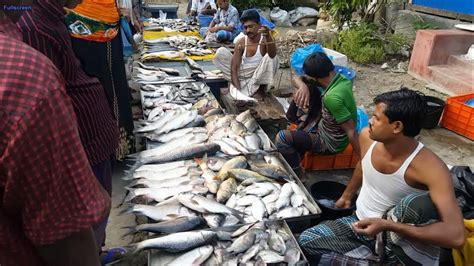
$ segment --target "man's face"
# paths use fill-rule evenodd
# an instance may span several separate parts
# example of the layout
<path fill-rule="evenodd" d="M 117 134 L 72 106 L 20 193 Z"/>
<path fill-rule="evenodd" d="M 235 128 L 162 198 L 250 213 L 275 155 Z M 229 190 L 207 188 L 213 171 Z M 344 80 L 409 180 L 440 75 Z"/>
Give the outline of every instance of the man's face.
<path fill-rule="evenodd" d="M 389 119 L 384 113 L 386 106 L 384 103 L 378 103 L 376 106 L 372 116 L 369 120 L 369 132 L 370 138 L 376 141 L 382 141 L 388 139 L 393 138 L 393 136 L 400 132 L 400 121 L 395 121 L 390 124 Z"/>
<path fill-rule="evenodd" d="M 244 34 L 246 34 L 249 38 L 253 38 L 254 37 L 258 34 L 258 30 L 259 30 L 261 26 L 260 24 L 250 20 L 248 21 L 247 21 L 243 24 Z"/>
<path fill-rule="evenodd" d="M 218 0 L 217 3 L 219 7 L 220 8 L 224 10 L 227 10 L 229 6 L 229 2 L 226 0 Z"/>

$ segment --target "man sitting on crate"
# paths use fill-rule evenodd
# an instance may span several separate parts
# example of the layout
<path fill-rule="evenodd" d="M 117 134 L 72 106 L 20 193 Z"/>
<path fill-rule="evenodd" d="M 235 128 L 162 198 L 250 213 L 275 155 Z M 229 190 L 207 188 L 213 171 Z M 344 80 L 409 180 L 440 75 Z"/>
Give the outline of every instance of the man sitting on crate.
<path fill-rule="evenodd" d="M 419 134 L 424 117 L 425 99 L 420 93 L 404 88 L 400 90 L 384 93 L 373 99 L 376 106 L 368 128 L 364 129 L 359 137 L 363 159 L 357 165 L 350 183 L 336 204 L 337 208 L 348 208 L 357 192 L 361 187 L 356 204 L 357 209 L 355 214 L 332 221 L 326 221 L 305 231 L 300 235 L 299 243 L 306 253 L 312 256 L 313 264 L 328 265 L 332 263 L 343 263 L 353 265 L 370 262 L 383 264 L 400 263 L 407 265 L 438 265 L 441 247 L 452 248 L 461 246 L 465 240 L 465 234 L 461 212 L 455 197 L 452 180 L 448 169 L 441 159 L 414 138 Z"/>
<path fill-rule="evenodd" d="M 228 48 L 222 47 L 217 50 L 213 61 L 216 67 L 223 72 L 224 78 L 231 82 L 229 89 L 231 95 L 235 100 L 244 101 L 257 101 L 253 96 L 260 90 L 266 91 L 272 83 L 279 66 L 278 59 L 276 55 L 277 49 L 273 38 L 268 27 L 261 25 L 259 13 L 254 8 L 243 12 L 240 18 L 245 36 L 239 39 L 235 46 L 234 55 Z"/>
<path fill-rule="evenodd" d="M 287 114 L 288 120 L 293 120 L 294 114 L 290 114 L 291 111 L 297 109 L 308 112 L 307 116 L 302 126 L 295 130 L 282 130 L 276 135 L 275 142 L 279 152 L 283 155 L 295 172 L 304 180 L 304 174 L 300 165 L 301 157 L 305 152 L 310 151 L 319 154 L 336 154 L 342 152 L 351 144 L 356 154 L 360 154 L 356 125 L 357 121 L 357 111 L 352 89 L 352 82 L 334 71 L 334 66 L 325 53 L 317 52 L 306 58 L 303 65 L 304 77 L 297 76 L 293 79 L 293 83 L 296 88 L 294 103 L 291 104 Z M 314 83 L 309 89 L 308 82 Z M 318 87 L 323 89 L 321 94 Z"/>
<path fill-rule="evenodd" d="M 200 30 L 201 35 L 205 38 L 206 41 L 213 42 L 231 42 L 239 32 L 237 28 L 239 24 L 239 15 L 238 11 L 235 7 L 231 5 L 229 0 L 216 0 L 219 8 L 208 28 L 203 26 Z"/>

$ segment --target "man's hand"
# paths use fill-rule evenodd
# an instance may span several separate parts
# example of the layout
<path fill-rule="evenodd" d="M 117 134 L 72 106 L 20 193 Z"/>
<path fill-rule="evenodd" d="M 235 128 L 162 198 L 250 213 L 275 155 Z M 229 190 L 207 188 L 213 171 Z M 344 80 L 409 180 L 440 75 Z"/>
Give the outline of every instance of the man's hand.
<path fill-rule="evenodd" d="M 337 208 L 350 208 L 351 206 L 351 200 L 349 199 L 344 198 L 346 197 L 341 197 L 336 201 L 335 206 Z"/>
<path fill-rule="evenodd" d="M 309 107 L 310 95 L 309 87 L 306 84 L 302 83 L 298 85 L 298 87 L 293 98 L 294 101 L 297 106 L 301 108 L 307 108 Z"/>
<path fill-rule="evenodd" d="M 212 27 L 208 29 L 209 32 L 214 33 L 218 31 L 218 27 Z"/>
<path fill-rule="evenodd" d="M 265 36 L 269 35 L 270 31 L 270 30 L 267 26 L 263 25 L 262 25 L 260 29 L 259 28 L 258 33 L 263 34 L 261 35 Z"/>
<path fill-rule="evenodd" d="M 360 222 L 353 223 L 353 228 L 356 233 L 364 235 L 369 237 L 373 237 L 377 235 L 379 233 L 386 230 L 388 226 L 389 221 L 385 220 L 386 219 L 374 218 L 367 218 L 369 219 L 365 219 L 358 221 Z"/>

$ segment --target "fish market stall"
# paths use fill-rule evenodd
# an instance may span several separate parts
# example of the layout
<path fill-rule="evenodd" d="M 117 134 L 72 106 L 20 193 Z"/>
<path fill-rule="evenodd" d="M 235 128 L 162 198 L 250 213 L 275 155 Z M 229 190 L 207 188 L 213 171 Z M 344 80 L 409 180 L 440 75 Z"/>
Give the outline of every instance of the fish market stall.
<path fill-rule="evenodd" d="M 177 253 L 173 253 L 174 250 L 181 250 L 184 246 L 179 244 L 178 235 L 168 235 L 178 241 L 175 249 L 168 249 L 169 243 L 164 245 L 165 239 L 156 239 L 154 244 L 164 247 L 150 252 L 148 265 L 154 266 L 169 265 L 221 265 L 229 262 L 231 266 L 240 263 L 253 263 L 259 261 L 263 263 L 284 263 L 290 265 L 308 265 L 307 260 L 298 245 L 286 222 L 282 221 L 273 221 L 271 222 L 246 224 L 247 225 L 218 228 L 205 231 L 197 231 L 197 234 L 201 233 L 203 241 L 199 241 L 198 238 L 188 235 L 188 239 L 195 239 L 194 243 L 183 249 L 188 251 L 181 251 Z M 149 242 L 144 245 L 154 245 Z"/>

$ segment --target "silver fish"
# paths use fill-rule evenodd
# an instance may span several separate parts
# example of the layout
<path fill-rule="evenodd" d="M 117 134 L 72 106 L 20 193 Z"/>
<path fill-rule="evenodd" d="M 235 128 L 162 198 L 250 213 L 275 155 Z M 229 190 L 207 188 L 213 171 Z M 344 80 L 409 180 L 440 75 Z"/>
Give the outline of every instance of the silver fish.
<path fill-rule="evenodd" d="M 226 249 L 227 252 L 232 253 L 238 254 L 244 252 L 252 246 L 255 240 L 255 234 L 248 232 L 240 236 L 234 241 L 230 247 Z"/>
<path fill-rule="evenodd" d="M 135 170 L 135 172 L 146 171 L 151 171 L 162 172 L 175 169 L 179 167 L 190 166 L 197 166 L 197 165 L 194 161 L 190 160 L 182 160 L 184 161 L 179 161 L 167 163 L 159 164 L 152 164 L 144 165 Z M 125 171 L 128 172 L 130 171 Z"/>
<path fill-rule="evenodd" d="M 223 227 L 232 226 L 239 224 L 240 220 L 236 217 L 232 215 L 227 215 L 225 218 L 225 220 L 222 225 Z"/>
<path fill-rule="evenodd" d="M 263 250 L 258 253 L 257 257 L 261 259 L 264 263 L 268 264 L 273 263 L 278 263 L 284 261 L 284 257 L 280 255 L 274 251 L 270 250 Z"/>
<path fill-rule="evenodd" d="M 267 151 L 271 151 L 273 150 L 271 141 L 262 129 L 259 129 L 255 131 L 259 137 L 262 144 L 263 150 Z"/>
<path fill-rule="evenodd" d="M 290 200 L 292 193 L 293 195 L 293 190 L 291 184 L 289 183 L 285 183 L 281 188 L 279 197 L 275 203 L 275 207 L 278 209 L 280 209 L 290 204 Z"/>
<path fill-rule="evenodd" d="M 277 252 L 282 255 L 284 255 L 286 251 L 286 247 L 284 239 L 274 230 L 270 230 L 270 235 L 269 242 L 268 242 L 271 249 Z"/>
<path fill-rule="evenodd" d="M 183 146 L 169 152 L 165 154 L 154 156 L 145 160 L 140 160 L 132 169 L 136 168 L 142 164 L 153 163 L 162 163 L 179 160 L 184 160 L 196 157 L 201 157 L 205 154 L 211 155 L 220 150 L 220 146 L 213 143 L 207 144 L 200 144 Z"/>
<path fill-rule="evenodd" d="M 227 160 L 222 158 L 216 157 L 209 157 L 207 161 L 207 167 L 213 171 L 220 171 Z"/>
<path fill-rule="evenodd" d="M 220 227 L 225 219 L 223 215 L 219 214 L 203 214 L 203 217 L 206 221 L 207 225 L 211 228 L 213 228 Z"/>
<path fill-rule="evenodd" d="M 272 203 L 276 201 L 279 197 L 279 193 L 273 192 L 275 193 L 272 193 L 264 197 L 262 200 L 265 204 Z"/>
<path fill-rule="evenodd" d="M 195 216 L 196 214 L 192 211 L 185 207 L 178 205 L 167 205 L 157 206 L 143 205 L 138 204 L 127 207 L 129 208 L 122 211 L 122 213 L 137 213 L 148 217 L 156 221 L 166 221 L 174 219 L 181 216 Z"/>
<path fill-rule="evenodd" d="M 195 159 L 198 164 L 203 172 L 202 176 L 205 180 L 206 185 L 211 193 L 215 194 L 218 192 L 221 181 L 217 176 L 217 174 L 208 168 L 208 158 L 206 153 L 202 159 L 203 160 L 197 159 Z"/>
<path fill-rule="evenodd" d="M 243 124 L 235 120 L 231 122 L 230 127 L 232 131 L 233 131 L 237 134 L 241 136 L 243 136 L 247 133 L 247 129 Z"/>
<path fill-rule="evenodd" d="M 222 167 L 218 174 L 218 175 L 221 180 L 225 180 L 227 177 L 228 171 L 232 169 L 238 169 L 242 168 L 242 169 L 247 167 L 247 159 L 243 156 L 237 156 L 227 161 Z"/>
<path fill-rule="evenodd" d="M 199 226 L 204 223 L 204 219 L 199 216 L 182 216 L 177 218 L 157 223 L 147 224 L 141 224 L 136 226 L 132 226 L 124 227 L 128 229 L 128 231 L 124 236 L 140 231 L 161 234 L 168 234 L 172 233 L 188 231 L 193 229 Z"/>
<path fill-rule="evenodd" d="M 194 191 L 198 193 L 205 193 L 209 190 L 207 188 L 200 185 L 180 185 L 182 186 L 177 186 L 173 188 L 138 188 L 128 189 L 129 193 L 123 202 L 128 202 L 138 196 L 145 196 L 158 202 L 163 201 L 171 197 L 176 194 L 186 192 Z"/>
<path fill-rule="evenodd" d="M 239 122 L 244 123 L 248 120 L 252 118 L 253 118 L 250 112 L 250 110 L 246 110 L 248 111 L 243 112 L 236 116 L 235 120 L 237 120 Z"/>
<path fill-rule="evenodd" d="M 250 228 L 256 224 L 254 223 L 249 223 L 251 224 L 244 225 L 240 227 L 236 230 L 233 232 L 231 236 L 233 237 L 237 237 L 246 232 Z"/>
<path fill-rule="evenodd" d="M 214 143 L 218 144 L 220 147 L 222 152 L 223 152 L 226 154 L 236 156 L 234 155 L 239 155 L 242 153 L 234 147 L 230 145 L 226 142 L 219 140 L 215 140 Z"/>
<path fill-rule="evenodd" d="M 288 248 L 288 249 L 285 254 L 285 260 L 288 264 L 290 266 L 295 266 L 300 260 L 301 254 L 299 250 L 295 247 L 291 248 Z"/>
<path fill-rule="evenodd" d="M 175 178 L 156 181 L 156 180 L 141 179 L 137 179 L 125 187 L 127 188 L 131 188 L 138 185 L 142 185 L 148 188 L 164 188 L 177 186 L 181 185 L 196 184 L 203 184 L 204 180 L 197 179 L 193 179 L 193 177 L 191 176 L 184 176 L 176 178 Z"/>
<path fill-rule="evenodd" d="M 240 152 L 244 154 L 247 154 L 251 152 L 246 148 L 246 147 L 235 140 L 231 138 L 224 138 L 220 140 L 226 143 Z"/>
<path fill-rule="evenodd" d="M 258 245 L 254 245 L 247 250 L 242 256 L 240 260 L 240 263 L 246 263 L 248 262 L 259 253 L 262 248 L 261 246 L 257 244 Z"/>
<path fill-rule="evenodd" d="M 279 167 L 271 164 L 259 164 L 251 163 L 250 165 L 252 170 L 262 175 L 273 179 L 280 180 L 289 180 L 289 175 L 283 170 Z"/>
<path fill-rule="evenodd" d="M 225 205 L 230 208 L 234 208 L 237 204 L 237 196 L 236 194 L 232 194 L 230 198 L 227 201 Z"/>
<path fill-rule="evenodd" d="M 259 127 L 259 126 L 255 119 L 252 118 L 248 120 L 244 123 L 244 125 L 246 128 L 248 132 L 252 133 L 256 131 Z"/>
<path fill-rule="evenodd" d="M 251 205 L 256 201 L 260 199 L 257 196 L 253 195 L 247 195 L 238 199 L 237 204 L 237 205 L 242 206 L 249 206 Z"/>
<path fill-rule="evenodd" d="M 260 199 L 261 198 L 257 198 L 257 199 L 252 205 L 252 216 L 256 218 L 257 220 L 262 221 L 267 214 L 267 211 L 265 205 Z"/>
<path fill-rule="evenodd" d="M 290 197 L 291 206 L 292 205 L 294 207 L 299 207 L 303 205 L 304 199 L 302 196 L 295 193 Z"/>
<path fill-rule="evenodd" d="M 296 194 L 302 197 L 304 206 L 313 214 L 316 214 L 321 213 L 321 209 L 315 204 L 311 203 L 305 193 L 296 182 L 290 182 L 292 189 L 294 192 Z"/>
<path fill-rule="evenodd" d="M 237 184 L 236 180 L 233 178 L 229 178 L 224 181 L 223 181 L 219 187 L 219 189 L 216 194 L 217 202 L 221 203 L 225 202 L 230 198 L 232 194 L 234 194 L 236 190 Z"/>
<path fill-rule="evenodd" d="M 261 146 L 261 141 L 257 134 L 255 133 L 253 133 L 245 136 L 245 140 L 247 145 L 245 146 L 252 150 L 259 150 Z"/>
<path fill-rule="evenodd" d="M 190 133 L 202 133 L 207 134 L 207 130 L 205 128 L 199 127 L 191 127 L 189 128 L 185 128 L 174 130 L 168 133 L 159 135 L 153 138 L 153 140 L 154 140 L 165 143 L 170 141 L 184 136 Z"/>
<path fill-rule="evenodd" d="M 281 210 L 277 213 L 277 218 L 282 219 L 293 217 L 297 217 L 302 215 L 302 211 L 300 209 L 291 207 L 288 207 Z"/>
<path fill-rule="evenodd" d="M 178 266 L 187 265 L 200 265 L 204 262 L 210 257 L 214 250 L 213 246 L 211 245 L 206 245 L 208 246 L 204 246 L 197 248 L 196 248 L 181 255 L 169 263 L 168 265 L 174 265 Z"/>
<path fill-rule="evenodd" d="M 240 220 L 242 220 L 241 214 L 235 210 L 215 201 L 199 195 L 193 195 L 189 200 L 193 201 L 194 205 L 198 205 L 200 209 L 203 209 L 207 212 L 219 214 L 228 214 L 233 215 L 239 219 Z M 186 206 L 187 205 L 183 203 L 183 205 L 185 205 Z"/>
<path fill-rule="evenodd" d="M 216 240 L 217 232 L 205 231 L 200 231 L 198 232 L 183 232 L 175 233 L 168 235 L 156 238 L 145 240 L 132 245 L 134 252 L 137 252 L 146 249 L 157 249 L 162 250 L 173 253 L 191 250 L 191 249 L 208 244 Z"/>

